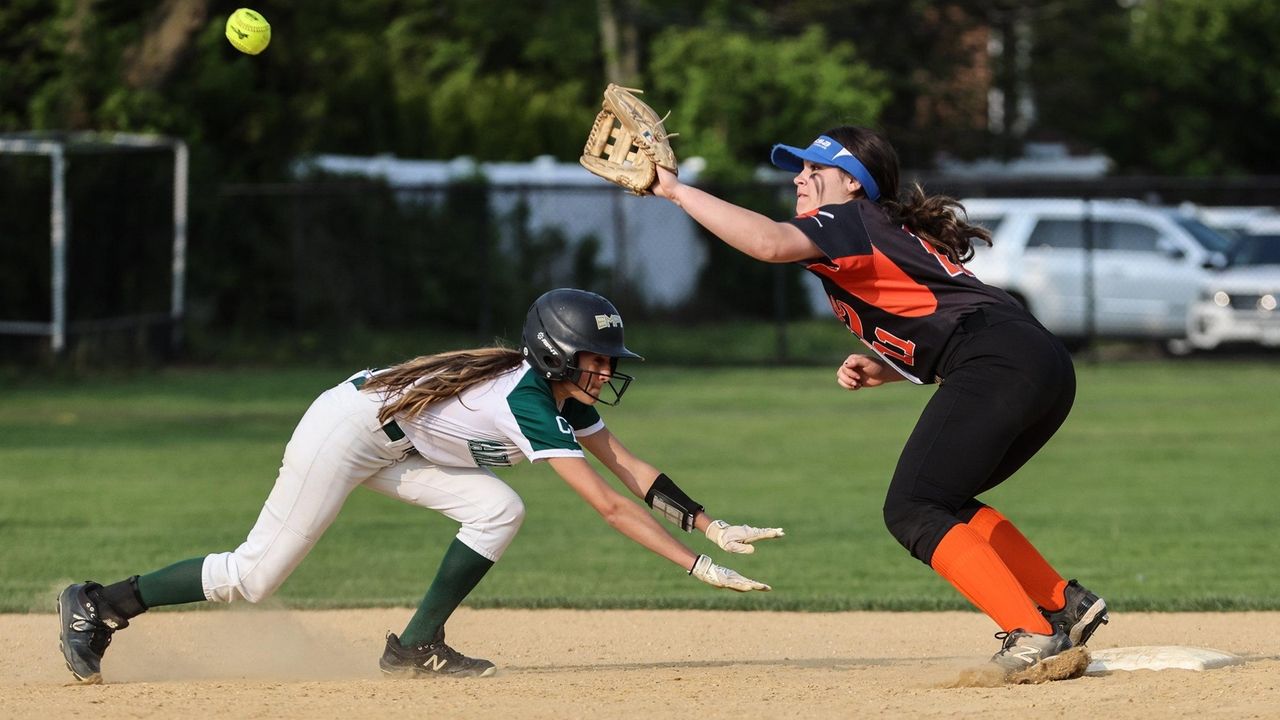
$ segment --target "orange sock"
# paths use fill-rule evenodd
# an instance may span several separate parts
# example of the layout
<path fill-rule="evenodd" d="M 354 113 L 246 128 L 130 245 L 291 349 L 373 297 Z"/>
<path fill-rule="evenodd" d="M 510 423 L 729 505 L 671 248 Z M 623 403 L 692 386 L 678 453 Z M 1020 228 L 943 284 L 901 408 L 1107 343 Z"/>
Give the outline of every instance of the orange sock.
<path fill-rule="evenodd" d="M 934 552 L 931 564 L 934 570 L 947 580 L 978 608 L 990 617 L 1006 632 L 1018 628 L 1037 634 L 1052 634 L 1052 629 L 1014 575 L 987 541 L 966 524 L 957 524 L 946 534 Z"/>
<path fill-rule="evenodd" d="M 984 507 L 966 524 L 991 545 L 1022 586 L 1026 594 L 1041 607 L 1052 612 L 1064 608 L 1066 582 L 1043 557 L 1024 535 L 1006 518 L 992 507 Z"/>

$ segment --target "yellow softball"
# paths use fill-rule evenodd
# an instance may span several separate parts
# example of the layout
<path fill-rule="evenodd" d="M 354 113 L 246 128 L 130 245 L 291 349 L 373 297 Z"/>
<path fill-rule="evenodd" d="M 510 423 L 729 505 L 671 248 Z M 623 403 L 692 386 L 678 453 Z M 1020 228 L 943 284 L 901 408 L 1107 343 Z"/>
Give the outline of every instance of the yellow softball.
<path fill-rule="evenodd" d="M 237 50 L 250 55 L 257 55 L 267 47 L 271 38 L 271 26 L 262 15 L 252 9 L 239 8 L 228 17 L 225 31 L 226 37 Z"/>

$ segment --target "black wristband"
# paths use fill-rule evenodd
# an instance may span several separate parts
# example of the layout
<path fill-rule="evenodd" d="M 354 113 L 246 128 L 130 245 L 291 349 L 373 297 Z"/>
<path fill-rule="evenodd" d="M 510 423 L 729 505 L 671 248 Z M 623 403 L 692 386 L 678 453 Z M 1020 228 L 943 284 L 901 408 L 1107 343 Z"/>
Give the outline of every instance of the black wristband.
<path fill-rule="evenodd" d="M 708 561 L 711 559 L 707 556 L 703 555 L 700 555 L 695 558 L 695 562 L 690 567 L 687 573 L 688 575 L 692 576 L 698 565 L 701 561 L 703 557 L 708 557 Z"/>
<path fill-rule="evenodd" d="M 665 473 L 660 473 L 646 494 L 645 501 L 650 507 L 656 509 L 667 519 L 686 532 L 692 531 L 697 513 L 703 510 L 703 506 L 692 499 L 679 488 Z"/>

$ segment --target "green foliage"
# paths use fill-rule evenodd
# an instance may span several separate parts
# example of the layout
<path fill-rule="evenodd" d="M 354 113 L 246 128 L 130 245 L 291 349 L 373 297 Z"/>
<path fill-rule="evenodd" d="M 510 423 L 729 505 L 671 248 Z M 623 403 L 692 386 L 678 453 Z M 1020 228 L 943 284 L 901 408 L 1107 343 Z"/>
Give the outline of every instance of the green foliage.
<path fill-rule="evenodd" d="M 1275 58 L 1275 39 L 1280 36 L 1280 6 L 1264 0 L 1227 0 L 1219 2 L 1175 0 L 1142 8 L 1135 16 L 1135 49 L 1148 87 L 1160 87 L 1162 99 L 1156 100 L 1134 86 L 1125 95 L 1126 104 L 1139 111 L 1142 118 L 1155 121 L 1159 115 L 1169 119 L 1154 126 L 1157 132 L 1145 136 L 1142 148 L 1149 151 L 1150 166 L 1158 172 L 1198 175 L 1256 172 L 1275 166 L 1270 156 L 1280 124 L 1280 65 Z"/>
<path fill-rule="evenodd" d="M 966 608 L 952 588 L 905 553 L 884 530 L 879 508 L 899 451 L 930 391 L 903 383 L 854 394 L 836 391 L 830 368 L 693 370 L 645 364 L 621 407 L 605 409 L 605 419 L 632 450 L 662 467 L 714 514 L 736 521 L 784 526 L 789 533 L 750 556 L 728 556 L 695 534 L 680 539 L 747 575 L 773 583 L 774 593 L 743 595 L 710 589 L 613 532 L 546 467 L 526 465 L 500 473 L 525 499 L 529 515 L 514 545 L 467 602 L 472 606 L 677 607 L 814 610 Z M 45 612 L 61 584 L 88 578 L 109 582 L 181 559 L 232 548 L 244 538 L 271 486 L 286 439 L 311 399 L 358 366 L 322 370 L 264 372 L 181 370 L 88 381 L 29 380 L 6 388 L 0 415 L 0 612 Z M 1273 407 L 1280 380 L 1271 363 L 1177 362 L 1080 367 L 1080 394 L 1072 416 L 1057 437 L 1019 474 L 986 497 L 1024 530 L 1054 564 L 1103 593 L 1116 611 L 1278 609 L 1274 579 L 1274 438 L 1280 430 Z M 279 592 L 287 606 L 411 605 L 419 599 L 457 527 L 442 516 L 357 490 L 322 540 Z"/>
<path fill-rule="evenodd" d="M 57 77 L 58 59 L 67 40 L 61 26 L 51 20 L 53 9 L 46 0 L 13 0 L 0 5 L 0 54 L 5 60 L 0 66 L 0 108 L 0 129 L 24 128 L 26 124 L 26 104 L 15 100 L 34 97 Z"/>
<path fill-rule="evenodd" d="M 487 2 L 455 2 L 402 13 L 385 30 L 398 114 L 405 128 L 415 129 L 405 137 L 407 154 L 431 157 L 471 156 L 484 160 L 520 160 L 543 154 L 566 158 L 576 156 L 583 140 L 565 128 L 589 127 L 599 74 L 593 67 L 595 59 L 594 24 L 587 23 L 573 33 L 563 33 L 564 23 L 572 23 L 569 4 L 551 4 L 546 11 L 538 4 Z"/>
<path fill-rule="evenodd" d="M 798 36 L 775 38 L 714 27 L 670 28 L 654 41 L 650 73 L 657 106 L 679 107 L 679 117 L 671 122 L 670 131 L 692 130 L 678 142 L 681 156 L 703 156 L 708 162 L 707 176 L 722 180 L 748 179 L 753 169 L 768 160 L 768 150 L 774 143 L 805 144 L 823 130 L 838 124 L 874 124 L 887 100 L 883 75 L 859 58 L 851 42 L 832 42 L 821 28 L 811 27 Z"/>
<path fill-rule="evenodd" d="M 1063 13 L 1050 16 L 1038 30 L 1038 36 L 1053 39 L 1038 44 L 1034 75 L 1044 125 L 1097 144 L 1116 160 L 1122 171 L 1177 175 L 1266 173 L 1275 171 L 1274 138 L 1280 130 L 1280 68 L 1274 50 L 1275 38 L 1280 36 L 1280 5 L 1264 0 L 1168 0 L 1135 4 L 1131 12 L 1087 2 L 1062 4 Z"/>
<path fill-rule="evenodd" d="M 990 67 L 985 33 L 1026 19 L 1033 42 L 1029 77 L 1037 107 L 1036 135 L 1098 144 L 1126 169 L 1181 174 L 1274 171 L 1270 142 L 1280 118 L 1280 69 L 1271 44 L 1280 31 L 1280 8 L 1265 0 L 1170 0 L 1130 3 L 1064 0 L 1041 6 L 1010 0 L 948 3 L 811 0 L 781 3 L 758 0 L 689 4 L 664 0 L 617 0 L 613 7 L 656 105 L 673 108 L 682 156 L 704 155 L 720 180 L 743 179 L 774 141 L 801 142 L 822 128 L 847 121 L 881 125 L 895 141 L 907 166 L 924 167 L 938 150 L 971 156 L 986 145 L 984 82 L 1007 80 L 1008 67 Z M 298 155 L 318 152 L 518 160 L 549 154 L 564 160 L 576 158 L 605 81 L 596 3 L 512 3 L 495 0 L 314 0 L 264 9 L 274 28 L 271 48 L 255 58 L 236 53 L 222 37 L 222 23 L 233 4 L 208 0 L 189 5 L 208 12 L 196 31 L 167 39 L 178 44 L 171 65 L 140 75 L 143 42 L 175 4 L 124 0 L 108 3 L 9 1 L 0 10 L 0 130 L 57 129 L 153 131 L 177 135 L 191 143 L 196 180 L 279 179 Z"/>

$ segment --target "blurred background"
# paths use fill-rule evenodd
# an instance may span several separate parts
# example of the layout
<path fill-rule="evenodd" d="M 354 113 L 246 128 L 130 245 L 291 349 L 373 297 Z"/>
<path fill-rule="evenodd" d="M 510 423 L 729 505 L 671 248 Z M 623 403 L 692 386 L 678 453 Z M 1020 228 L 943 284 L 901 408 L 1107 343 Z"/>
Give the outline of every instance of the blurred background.
<path fill-rule="evenodd" d="M 1279 158 L 1274 139 L 1280 131 L 1280 5 L 1268 0 L 794 0 L 790 1 L 554 0 L 523 4 L 490 0 L 312 0 L 306 3 L 256 2 L 274 29 L 270 46 L 257 57 L 240 54 L 222 36 L 226 17 L 242 3 L 207 0 L 7 0 L 0 8 L 0 357 L 5 366 L 128 367 L 175 363 L 369 363 L 498 339 L 514 343 L 528 302 L 549 287 L 570 285 L 604 292 L 620 306 L 639 347 L 651 360 L 708 363 L 827 363 L 855 346 L 802 268 L 759 264 L 724 248 L 664 201 L 627 195 L 580 169 L 577 158 L 608 81 L 639 88 L 667 120 L 686 180 L 781 220 L 793 209 L 790 176 L 766 165 L 772 143 L 803 144 L 837 123 L 867 124 L 885 132 L 900 152 L 906 180 L 963 199 L 997 239 L 970 264 L 978 276 L 1007 288 L 1078 349 L 1114 343 L 1177 355 L 1280 346 Z"/>

